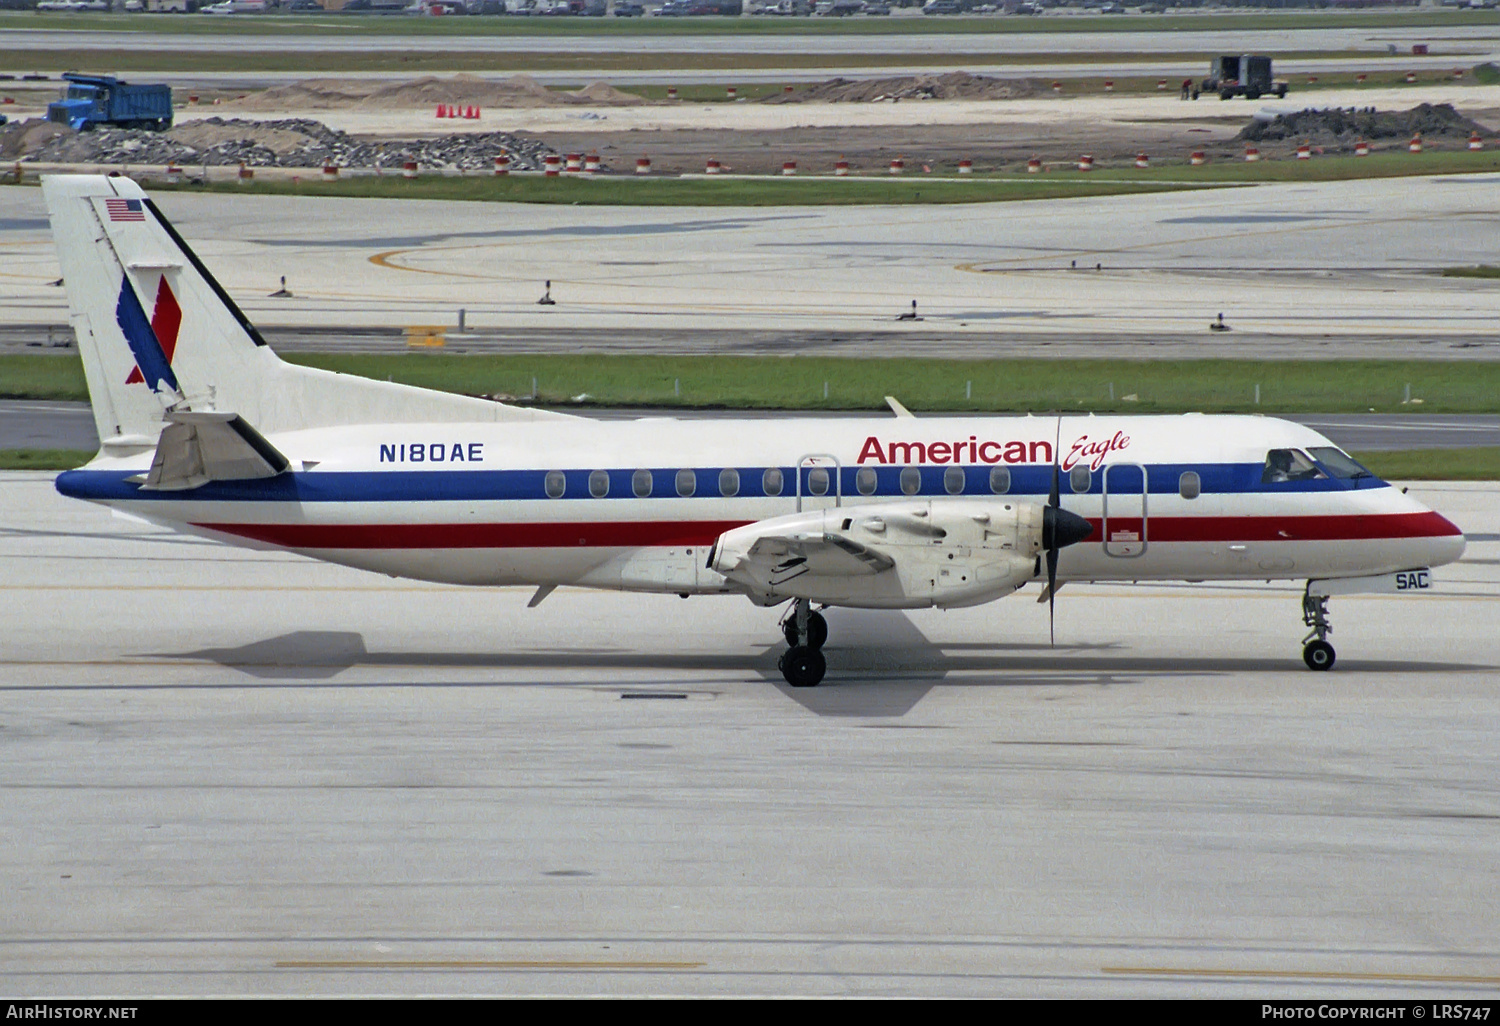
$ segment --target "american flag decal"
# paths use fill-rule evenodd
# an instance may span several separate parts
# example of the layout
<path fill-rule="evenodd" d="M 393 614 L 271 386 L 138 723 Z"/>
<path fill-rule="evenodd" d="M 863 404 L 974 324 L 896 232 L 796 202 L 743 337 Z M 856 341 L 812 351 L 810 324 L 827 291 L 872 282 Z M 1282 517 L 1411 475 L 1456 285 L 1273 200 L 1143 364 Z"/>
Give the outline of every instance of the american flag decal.
<path fill-rule="evenodd" d="M 105 205 L 107 214 L 110 222 L 141 222 L 145 221 L 141 201 L 136 199 L 106 198 Z"/>

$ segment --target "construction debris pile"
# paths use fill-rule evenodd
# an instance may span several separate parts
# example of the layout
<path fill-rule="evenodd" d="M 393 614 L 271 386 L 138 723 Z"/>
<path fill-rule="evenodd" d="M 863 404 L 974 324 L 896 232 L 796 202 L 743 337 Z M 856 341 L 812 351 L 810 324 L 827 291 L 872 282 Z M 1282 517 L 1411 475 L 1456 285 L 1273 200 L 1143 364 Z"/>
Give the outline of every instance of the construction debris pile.
<path fill-rule="evenodd" d="M 1373 108 L 1308 110 L 1277 116 L 1273 119 L 1252 121 L 1236 138 L 1246 142 L 1259 142 L 1287 140 L 1321 146 L 1351 148 L 1356 141 L 1399 140 L 1403 143 L 1418 133 L 1428 140 L 1440 140 L 1447 137 L 1466 140 L 1475 131 L 1488 135 L 1491 130 L 1459 114 L 1450 104 L 1434 105 L 1424 103 L 1410 110 L 1401 112 L 1377 111 Z"/>
<path fill-rule="evenodd" d="M 902 100 L 993 100 L 1029 97 L 1041 92 L 1036 83 L 1028 79 L 1011 80 L 972 75 L 964 71 L 938 75 L 921 75 L 862 80 L 836 78 L 788 93 L 774 94 L 763 99 L 767 103 L 808 102 L 895 102 Z"/>
<path fill-rule="evenodd" d="M 255 121 L 214 117 L 184 124 L 166 133 L 123 129 L 102 129 L 81 133 L 45 133 L 34 148 L 18 157 L 33 162 L 203 166 L 227 166 L 317 168 L 327 161 L 344 168 L 378 168 L 399 171 L 405 161 L 415 160 L 420 168 L 480 171 L 492 169 L 495 156 L 508 153 L 513 170 L 537 170 L 551 150 L 539 141 L 504 132 L 457 134 L 431 139 L 366 142 L 310 119 Z M 24 122 L 15 134 L 24 135 Z"/>

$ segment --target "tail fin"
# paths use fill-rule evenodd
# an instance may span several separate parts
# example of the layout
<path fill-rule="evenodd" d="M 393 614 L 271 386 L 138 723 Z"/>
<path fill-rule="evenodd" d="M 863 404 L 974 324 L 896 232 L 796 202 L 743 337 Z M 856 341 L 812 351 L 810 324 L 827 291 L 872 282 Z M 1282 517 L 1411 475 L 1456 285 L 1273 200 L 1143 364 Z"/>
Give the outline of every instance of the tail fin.
<path fill-rule="evenodd" d="M 356 423 L 532 420 L 562 416 L 455 395 L 290 365 L 277 358 L 248 319 L 139 186 L 126 177 L 47 176 L 42 183 L 99 434 L 106 452 L 121 455 L 154 447 L 169 409 L 237 413 L 265 433 Z"/>

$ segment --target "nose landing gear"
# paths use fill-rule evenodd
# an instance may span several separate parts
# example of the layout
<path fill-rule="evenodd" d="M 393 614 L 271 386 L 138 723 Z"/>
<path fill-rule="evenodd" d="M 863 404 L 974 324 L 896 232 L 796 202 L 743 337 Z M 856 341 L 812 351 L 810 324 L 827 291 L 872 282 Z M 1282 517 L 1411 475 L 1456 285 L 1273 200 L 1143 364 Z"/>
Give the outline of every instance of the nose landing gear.
<path fill-rule="evenodd" d="M 1325 639 L 1332 630 L 1328 617 L 1328 596 L 1312 596 L 1310 582 L 1303 598 L 1303 614 L 1304 624 L 1312 629 L 1303 639 L 1304 646 L 1303 657 L 1308 668 L 1317 671 L 1326 671 L 1334 665 L 1336 655 L 1333 646 Z"/>
<path fill-rule="evenodd" d="M 806 599 L 796 599 L 781 624 L 789 648 L 778 661 L 778 666 L 788 684 L 794 687 L 812 687 L 821 682 L 826 671 L 826 662 L 820 650 L 828 637 L 827 622 L 821 614 L 811 611 L 811 602 Z"/>

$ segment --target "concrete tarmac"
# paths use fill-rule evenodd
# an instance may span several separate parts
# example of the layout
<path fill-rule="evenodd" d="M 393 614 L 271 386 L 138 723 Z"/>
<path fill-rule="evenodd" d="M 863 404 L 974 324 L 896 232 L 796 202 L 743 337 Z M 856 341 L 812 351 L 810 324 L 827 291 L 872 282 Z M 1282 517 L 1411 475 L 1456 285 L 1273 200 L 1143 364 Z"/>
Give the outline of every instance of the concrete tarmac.
<path fill-rule="evenodd" d="M 775 614 L 742 601 L 559 592 L 531 611 L 521 589 L 467 590 L 400 581 L 170 534 L 55 495 L 47 474 L 5 473 L 0 487 L 0 988 L 15 996 L 371 994 L 1485 998 L 1500 984 L 1500 875 L 1493 855 L 1500 812 L 1500 650 L 1493 631 L 1500 581 L 1500 496 L 1495 485 L 1418 485 L 1412 492 L 1472 532 L 1464 562 L 1437 572 L 1434 594 L 1335 599 L 1337 668 L 1319 676 L 1301 667 L 1298 589 L 1289 585 L 1070 586 L 1058 598 L 1058 647 L 1048 649 L 1046 613 L 1026 592 L 975 610 L 905 614 L 832 611 L 827 683 L 797 692 L 779 682 Z"/>
<path fill-rule="evenodd" d="M 1315 429 L 1349 451 L 1359 451 L 1500 446 L 1500 415 L 1353 415 L 1308 414 L 1287 417 Z M 0 450 L 30 448 L 92 450 L 98 448 L 98 437 L 89 403 L 0 399 Z M 679 409 L 604 409 L 578 406 L 564 411 L 602 419 L 630 419 L 650 416 L 682 419 L 771 418 L 788 416 L 785 411 L 739 411 Z M 869 416 L 869 411 L 825 414 L 817 411 L 800 411 L 798 416 Z"/>
<path fill-rule="evenodd" d="M 1367 338 L 1397 337 L 1450 358 L 1493 357 L 1493 328 L 1500 319 L 1500 291 L 1485 279 L 1441 277 L 1441 268 L 1492 262 L 1499 217 L 1489 201 L 1500 175 L 1270 185 L 1179 194 L 948 206 L 747 208 L 588 207 L 293 197 L 161 194 L 161 207 L 252 319 L 269 327 L 456 327 L 460 309 L 472 331 L 552 331 L 586 346 L 615 332 L 686 331 L 737 338 L 749 332 L 911 333 L 913 355 L 923 339 L 1007 333 L 1121 341 L 1194 336 L 1244 356 L 1244 336 L 1286 341 L 1282 354 L 1335 357 Z M 33 188 L 0 187 L 0 324 L 66 324 L 65 303 L 40 192 Z M 1221 312 L 1234 332 L 1214 336 L 1207 327 Z M 920 322 L 895 321 L 914 299 Z M 548 280 L 556 306 L 537 305 Z M 284 274 L 292 298 L 273 297 Z"/>

